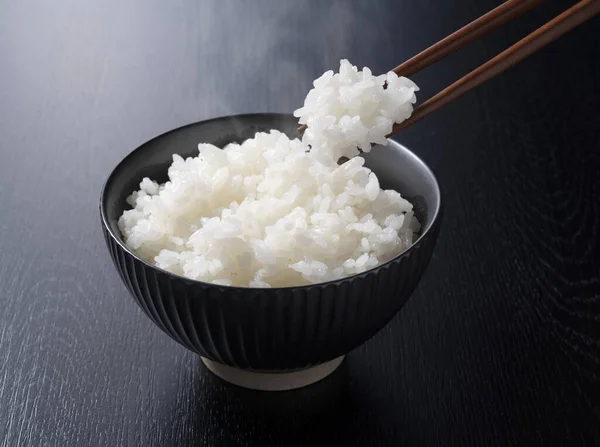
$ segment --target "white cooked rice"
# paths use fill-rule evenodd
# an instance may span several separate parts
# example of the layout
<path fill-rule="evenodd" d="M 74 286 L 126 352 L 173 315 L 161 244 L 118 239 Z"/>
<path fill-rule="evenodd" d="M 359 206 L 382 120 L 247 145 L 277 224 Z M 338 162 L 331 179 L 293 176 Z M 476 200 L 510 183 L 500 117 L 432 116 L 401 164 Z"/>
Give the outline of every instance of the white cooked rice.
<path fill-rule="evenodd" d="M 322 75 L 297 114 L 310 126 L 303 140 L 291 140 L 281 132 L 259 133 L 241 144 L 231 144 L 222 149 L 209 144 L 199 144 L 199 156 L 186 159 L 174 154 L 167 183 L 160 185 L 146 177 L 127 200 L 133 209 L 125 211 L 119 220 L 119 227 L 129 247 L 160 268 L 192 279 L 224 285 L 259 287 L 280 287 L 325 282 L 365 271 L 396 256 L 412 244 L 419 227 L 410 203 L 393 190 L 381 190 L 376 175 L 363 165 L 365 159 L 357 156 L 341 165 L 336 164 L 340 155 L 353 156 L 357 145 L 368 151 L 370 142 L 384 144 L 394 120 L 404 120 L 411 114 L 416 86 L 404 78 L 372 77 L 367 68 L 360 72 L 343 60 L 339 75 Z M 372 84 L 388 81 L 388 88 L 382 92 Z"/>
<path fill-rule="evenodd" d="M 359 154 L 358 148 L 365 152 L 370 152 L 372 143 L 386 145 L 386 135 L 390 134 L 394 123 L 399 123 L 410 117 L 416 99 L 415 92 L 420 89 L 408 78 L 398 76 L 393 72 L 378 76 L 373 76 L 370 69 L 365 66 L 361 72 L 346 60 L 341 60 L 340 65 L 340 72 L 335 74 L 330 70 L 314 81 L 314 88 L 308 93 L 303 107 L 294 111 L 294 116 L 299 117 L 299 122 L 308 126 L 301 141 L 311 146 L 315 152 L 322 153 L 322 157 L 338 159 L 344 156 L 350 158 Z"/>

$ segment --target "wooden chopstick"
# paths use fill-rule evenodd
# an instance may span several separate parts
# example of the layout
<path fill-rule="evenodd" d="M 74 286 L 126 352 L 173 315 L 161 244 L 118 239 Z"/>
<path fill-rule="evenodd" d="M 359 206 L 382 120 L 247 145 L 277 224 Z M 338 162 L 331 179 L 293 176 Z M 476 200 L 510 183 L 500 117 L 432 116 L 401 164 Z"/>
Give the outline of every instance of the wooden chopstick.
<path fill-rule="evenodd" d="M 504 51 L 443 90 L 416 108 L 409 119 L 398 124 L 395 124 L 389 137 L 417 122 L 457 98 L 486 81 L 501 73 L 533 53 L 600 12 L 600 0 L 581 0 L 581 1 Z"/>
<path fill-rule="evenodd" d="M 600 0 L 582 0 L 521 40 L 437 94 L 416 108 L 409 119 L 394 125 L 389 137 L 417 122 L 467 92 L 499 74 L 600 12 Z M 543 2 L 545 0 L 509 0 L 501 5 L 448 36 L 392 70 L 400 76 L 409 76 L 453 53 L 478 38 L 494 30 Z M 297 129 L 300 134 L 305 131 L 307 126 L 303 125 Z"/>
<path fill-rule="evenodd" d="M 546 0 L 509 0 L 466 25 L 398 66 L 392 70 L 399 76 L 410 76 L 431 65 L 479 38 L 497 29 L 503 25 L 516 18 L 540 4 Z"/>

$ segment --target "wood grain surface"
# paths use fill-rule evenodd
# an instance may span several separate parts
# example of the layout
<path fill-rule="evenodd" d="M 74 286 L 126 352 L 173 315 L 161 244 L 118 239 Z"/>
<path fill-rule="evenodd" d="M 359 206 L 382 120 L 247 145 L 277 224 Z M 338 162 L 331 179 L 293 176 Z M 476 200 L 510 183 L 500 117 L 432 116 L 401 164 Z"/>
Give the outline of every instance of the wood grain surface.
<path fill-rule="evenodd" d="M 173 127 L 220 115 L 262 111 L 290 112 L 299 106 L 313 79 L 345 58 L 380 73 L 387 70 L 500 3 L 492 0 L 424 1 L 393 0 L 367 1 L 100 0 L 0 0 L 0 447 L 17 446 L 465 446 L 600 445 L 600 27 L 596 18 L 397 137 L 434 168 L 443 189 L 445 216 L 435 256 L 417 291 L 396 318 L 371 341 L 350 354 L 344 367 L 321 384 L 288 394 L 259 394 L 227 386 L 206 372 L 197 358 L 159 331 L 129 297 L 112 265 L 99 229 L 98 202 L 102 182 L 118 161 L 139 144 Z M 510 25 L 415 76 L 423 100 L 571 5 L 572 1 L 551 1 Z"/>

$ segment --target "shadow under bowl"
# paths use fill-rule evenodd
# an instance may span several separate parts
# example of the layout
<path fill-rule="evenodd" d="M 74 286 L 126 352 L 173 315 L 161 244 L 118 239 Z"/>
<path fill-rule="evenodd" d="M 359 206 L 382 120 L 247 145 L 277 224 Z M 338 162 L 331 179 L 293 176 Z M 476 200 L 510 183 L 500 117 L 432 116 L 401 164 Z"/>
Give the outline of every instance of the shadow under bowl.
<path fill-rule="evenodd" d="M 306 286 L 264 289 L 220 286 L 193 280 L 169 273 L 143 260 L 125 245 L 117 224 L 119 217 L 128 207 L 126 197 L 139 188 L 140 181 L 146 176 L 161 183 L 167 181 L 167 170 L 175 153 L 185 157 L 196 156 L 198 142 L 211 143 L 219 147 L 253 137 L 256 132 L 277 129 L 292 137 L 296 135 L 297 121 L 293 116 L 285 114 L 251 114 L 217 118 L 188 125 L 168 132 L 145 143 L 124 158 L 109 176 L 101 194 L 100 209 L 103 232 L 113 261 L 126 287 L 147 316 L 161 329 L 179 343 L 213 363 L 248 371 L 261 372 L 294 371 L 337 359 L 367 341 L 386 325 L 405 303 L 417 285 L 429 262 L 437 239 L 441 218 L 441 200 L 439 186 L 433 173 L 417 156 L 392 139 L 387 146 L 378 146 L 364 156 L 367 166 L 377 174 L 382 188 L 396 190 L 413 203 L 416 215 L 423 226 L 419 238 L 409 249 L 387 262 L 366 272 L 336 281 Z"/>

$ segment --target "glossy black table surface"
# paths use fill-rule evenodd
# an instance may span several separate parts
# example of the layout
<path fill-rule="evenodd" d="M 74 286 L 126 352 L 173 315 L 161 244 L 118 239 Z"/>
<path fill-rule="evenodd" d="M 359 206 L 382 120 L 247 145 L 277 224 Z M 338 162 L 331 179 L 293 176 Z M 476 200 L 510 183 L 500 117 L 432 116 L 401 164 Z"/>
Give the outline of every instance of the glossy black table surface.
<path fill-rule="evenodd" d="M 313 79 L 345 58 L 382 73 L 499 3 L 488 0 L 432 1 L 355 1 L 89 0 L 3 0 L 0 9 L 0 446 L 375 446 L 600 445 L 600 18 L 590 21 L 517 66 L 399 135 L 397 139 L 420 155 L 436 172 L 443 190 L 445 214 L 438 246 L 421 284 L 397 317 L 373 339 L 349 355 L 342 369 L 321 384 L 286 394 L 260 394 L 226 385 L 207 373 L 198 359 L 157 329 L 128 295 L 111 262 L 99 229 L 98 198 L 104 179 L 121 158 L 143 142 L 174 127 L 220 115 L 254 112 L 289 112 L 299 106 Z M 424 100 L 572 4 L 567 1 L 551 1 L 516 22 L 415 76 Z"/>

